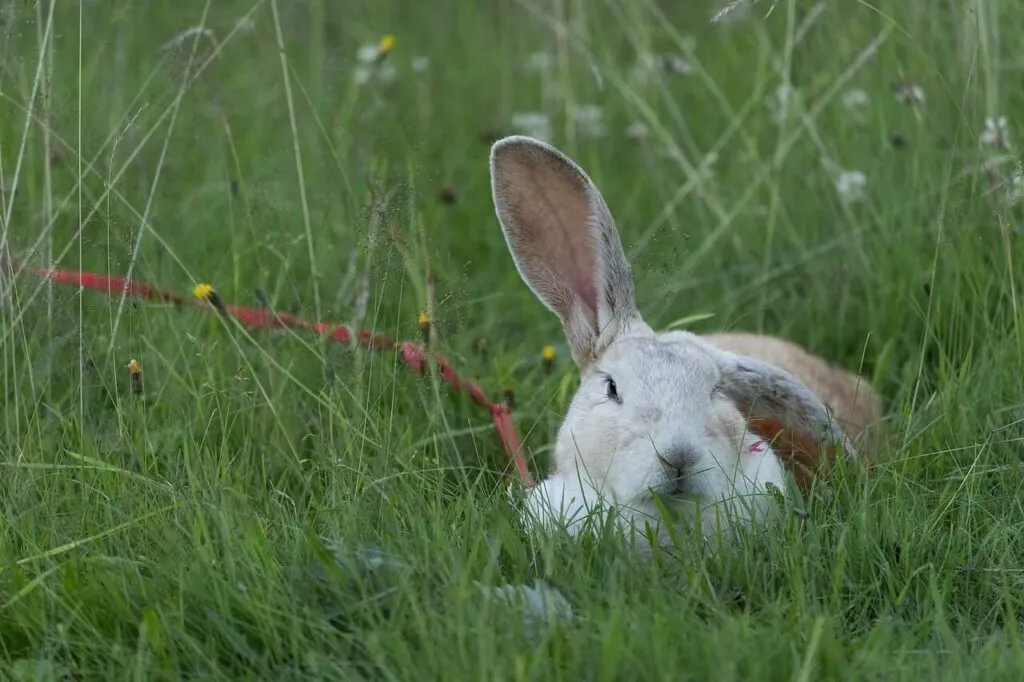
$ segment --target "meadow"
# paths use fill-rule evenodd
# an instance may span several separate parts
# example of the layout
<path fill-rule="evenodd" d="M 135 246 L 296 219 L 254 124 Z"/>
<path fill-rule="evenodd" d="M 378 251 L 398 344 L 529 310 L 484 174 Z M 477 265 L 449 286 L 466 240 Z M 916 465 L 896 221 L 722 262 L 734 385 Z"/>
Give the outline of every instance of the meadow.
<path fill-rule="evenodd" d="M 1020 0 L 695 2 L 542 0 L 379 2 L 0 0 L 0 358 L 0 679 L 775 680 L 1020 680 L 1024 675 L 1023 397 L 1024 177 L 1015 146 L 1024 134 L 1024 6 Z M 487 162 L 490 143 L 511 132 L 541 136 L 572 155 L 601 186 L 637 277 L 637 302 L 651 325 L 704 331 L 743 329 L 785 336 L 870 379 L 884 397 L 890 441 L 870 471 L 847 467 L 835 472 L 776 525 L 744 534 L 715 554 L 692 542 L 640 561 L 609 537 L 527 536 L 516 522 L 516 480 L 488 414 L 436 375 L 410 372 L 392 351 L 374 351 L 297 331 L 249 331 L 207 310 L 122 298 L 49 283 L 24 268 L 50 266 L 130 276 L 186 295 L 206 283 L 226 302 L 277 309 L 418 342 L 428 317 L 427 343 L 496 399 L 508 399 L 534 475 L 543 476 L 553 437 L 578 378 L 556 320 L 520 282 L 492 208 Z M 515 586 L 534 589 L 534 603 L 500 599 Z M 565 601 L 538 614 L 541 589 Z"/>

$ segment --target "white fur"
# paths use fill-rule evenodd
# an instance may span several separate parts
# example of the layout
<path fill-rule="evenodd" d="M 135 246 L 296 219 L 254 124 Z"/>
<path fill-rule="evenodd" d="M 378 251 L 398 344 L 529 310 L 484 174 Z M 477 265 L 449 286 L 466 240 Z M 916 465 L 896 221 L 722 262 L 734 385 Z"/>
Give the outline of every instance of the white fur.
<path fill-rule="evenodd" d="M 726 527 L 737 519 L 749 524 L 762 523 L 775 517 L 774 497 L 770 495 L 765 484 L 770 483 L 784 491 L 785 477 L 781 463 L 769 445 L 758 436 L 751 434 L 744 439 L 738 470 L 739 481 L 716 499 L 678 497 L 668 500 L 668 506 L 678 514 L 678 521 L 691 526 L 696 522 L 700 509 L 701 531 L 710 540 L 724 519 Z M 642 531 L 646 522 L 659 529 L 665 523 L 651 498 L 635 497 L 631 503 L 616 503 L 603 496 L 592 486 L 584 481 L 578 468 L 574 467 L 570 475 L 556 470 L 527 492 L 522 518 L 528 526 L 564 527 L 574 537 L 581 532 L 588 517 L 603 514 L 613 505 L 618 507 L 620 528 L 628 532 Z M 757 454 L 745 454 L 752 445 L 761 448 Z M 721 509 L 727 514 L 715 514 Z"/>
<path fill-rule="evenodd" d="M 529 524 L 560 525 L 576 536 L 589 516 L 602 514 L 614 505 L 622 530 L 643 532 L 645 523 L 660 529 L 664 522 L 653 499 L 657 496 L 685 524 L 694 525 L 700 512 L 701 530 L 707 538 L 737 521 L 759 524 L 771 519 L 776 502 L 766 483 L 785 491 L 786 477 L 781 463 L 769 445 L 759 436 L 748 431 L 734 405 L 724 397 L 709 399 L 718 377 L 716 350 L 691 334 L 682 331 L 658 335 L 643 333 L 617 340 L 583 378 L 559 431 L 554 453 L 555 469 L 527 493 L 524 520 Z M 693 451 L 693 460 L 685 463 L 683 491 L 675 493 L 676 473 L 662 464 L 657 455 L 680 450 Z M 602 375 L 615 376 L 622 403 L 607 400 Z"/>

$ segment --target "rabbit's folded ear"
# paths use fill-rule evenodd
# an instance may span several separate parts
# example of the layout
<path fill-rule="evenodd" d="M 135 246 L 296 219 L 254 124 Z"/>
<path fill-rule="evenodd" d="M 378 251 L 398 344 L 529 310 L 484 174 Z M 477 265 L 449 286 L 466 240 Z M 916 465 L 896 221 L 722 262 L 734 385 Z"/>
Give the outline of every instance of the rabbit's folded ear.
<path fill-rule="evenodd" d="M 574 359 L 581 366 L 588 364 L 617 336 L 631 326 L 641 328 L 643 324 L 635 304 L 632 272 L 623 252 L 617 231 L 601 194 L 585 172 L 566 156 L 548 144 L 527 137 L 513 136 L 497 141 L 492 148 L 490 161 L 493 202 L 510 251 L 522 279 L 542 302 L 561 319 Z"/>
<path fill-rule="evenodd" d="M 819 464 L 818 458 L 823 448 L 829 461 L 834 461 L 837 447 L 841 447 L 845 458 L 854 458 L 856 453 L 844 430 L 823 401 L 804 383 L 788 372 L 771 364 L 746 356 L 723 352 L 721 356 L 722 378 L 719 388 L 730 397 L 747 417 L 751 430 L 763 437 L 774 441 L 773 448 L 800 483 L 809 481 L 809 475 Z"/>

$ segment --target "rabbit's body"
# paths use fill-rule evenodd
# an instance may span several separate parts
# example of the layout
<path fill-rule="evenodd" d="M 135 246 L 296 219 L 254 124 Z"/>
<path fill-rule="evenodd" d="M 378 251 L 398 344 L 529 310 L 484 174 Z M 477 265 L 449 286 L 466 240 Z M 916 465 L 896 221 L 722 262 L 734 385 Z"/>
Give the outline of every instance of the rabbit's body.
<path fill-rule="evenodd" d="M 797 377 L 829 405 L 848 436 L 857 444 L 867 428 L 878 422 L 882 415 L 881 399 L 870 385 L 860 376 L 831 364 L 794 343 L 777 337 L 746 332 L 724 332 L 701 335 L 704 339 L 721 349 L 757 358 L 783 369 Z"/>
<path fill-rule="evenodd" d="M 520 275 L 533 292 L 561 321 L 574 359 L 580 369 L 580 382 L 555 441 L 555 469 L 527 495 L 527 522 L 557 522 L 576 532 L 586 513 L 613 504 L 628 527 L 653 523 L 661 540 L 667 539 L 666 522 L 657 509 L 662 502 L 682 523 L 691 523 L 699 512 L 705 536 L 732 522 L 755 523 L 766 521 L 775 505 L 771 489 L 785 490 L 788 471 L 802 484 L 809 482 L 823 461 L 834 459 L 838 447 L 850 458 L 855 451 L 843 425 L 856 436 L 881 415 L 879 397 L 860 379 L 789 342 L 773 337 L 743 333 L 696 335 L 687 331 L 654 332 L 635 306 L 633 278 L 612 219 L 599 191 L 577 165 L 552 146 L 526 137 L 510 137 L 494 144 L 491 156 L 492 190 L 497 215 Z"/>

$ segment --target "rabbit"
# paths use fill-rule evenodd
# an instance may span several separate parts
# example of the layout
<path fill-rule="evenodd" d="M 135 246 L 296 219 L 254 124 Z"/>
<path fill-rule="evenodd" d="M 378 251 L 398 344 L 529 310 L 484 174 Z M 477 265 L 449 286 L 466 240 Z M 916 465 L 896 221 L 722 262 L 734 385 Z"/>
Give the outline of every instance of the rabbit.
<path fill-rule="evenodd" d="M 556 435 L 553 470 L 526 493 L 523 514 L 527 523 L 556 523 L 577 535 L 588 512 L 615 506 L 620 527 L 640 532 L 647 523 L 655 528 L 659 542 L 667 542 L 672 519 L 662 519 L 659 510 L 667 510 L 680 523 L 698 523 L 705 538 L 735 523 L 764 523 L 775 516 L 777 494 L 786 490 L 788 472 L 802 488 L 810 484 L 823 459 L 833 462 L 838 450 L 851 461 L 858 455 L 853 442 L 863 440 L 869 426 L 881 418 L 881 399 L 862 379 L 785 340 L 751 333 L 697 334 L 685 331 L 654 332 L 636 307 L 633 276 L 604 197 L 582 168 L 557 148 L 530 137 L 515 135 L 495 141 L 490 152 L 491 193 L 495 211 L 517 271 L 530 290 L 560 321 L 581 380 Z"/>

